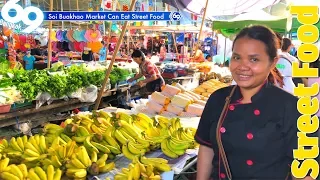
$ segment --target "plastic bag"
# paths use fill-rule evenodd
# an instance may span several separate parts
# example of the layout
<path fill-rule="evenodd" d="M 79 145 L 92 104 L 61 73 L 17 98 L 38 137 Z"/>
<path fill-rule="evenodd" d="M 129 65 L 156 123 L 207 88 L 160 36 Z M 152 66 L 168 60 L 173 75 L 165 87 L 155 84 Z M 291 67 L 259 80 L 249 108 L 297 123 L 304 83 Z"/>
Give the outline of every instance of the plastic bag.
<path fill-rule="evenodd" d="M 55 100 L 64 99 L 62 100 L 68 101 L 68 96 L 64 96 L 60 98 L 53 98 L 49 93 L 45 92 L 43 93 L 39 93 L 37 97 L 36 98 L 36 109 L 40 108 L 43 104 L 47 103 L 49 105 Z"/>
<path fill-rule="evenodd" d="M 81 102 L 94 102 L 97 98 L 98 92 L 98 88 L 96 86 L 92 85 L 90 85 L 90 86 L 84 89 L 83 90 L 81 94 L 81 96 L 82 97 L 78 98 Z"/>

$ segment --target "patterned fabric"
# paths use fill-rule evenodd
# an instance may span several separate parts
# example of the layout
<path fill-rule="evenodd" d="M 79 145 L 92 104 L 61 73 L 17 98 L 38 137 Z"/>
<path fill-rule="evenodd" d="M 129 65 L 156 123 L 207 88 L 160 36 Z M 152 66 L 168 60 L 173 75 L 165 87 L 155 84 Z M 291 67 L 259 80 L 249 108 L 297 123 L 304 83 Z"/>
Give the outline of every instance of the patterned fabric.
<path fill-rule="evenodd" d="M 160 73 L 158 69 L 154 64 L 149 61 L 147 61 L 145 60 L 140 66 L 140 71 L 143 75 L 144 76 L 147 78 L 149 78 L 153 76 L 154 75 L 156 75 L 157 78 L 161 77 Z"/>

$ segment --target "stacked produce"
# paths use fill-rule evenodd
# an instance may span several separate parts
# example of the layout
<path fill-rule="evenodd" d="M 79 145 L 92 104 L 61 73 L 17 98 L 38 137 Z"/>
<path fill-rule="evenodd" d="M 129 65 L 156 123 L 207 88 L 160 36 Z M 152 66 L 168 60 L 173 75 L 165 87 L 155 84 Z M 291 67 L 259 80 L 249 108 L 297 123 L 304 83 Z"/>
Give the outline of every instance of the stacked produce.
<path fill-rule="evenodd" d="M 156 113 L 161 115 L 170 116 L 179 116 L 183 117 L 187 116 L 191 117 L 196 116 L 201 116 L 206 102 L 201 99 L 201 96 L 190 91 L 184 89 L 178 84 L 174 85 L 176 86 L 168 85 L 164 86 L 161 93 L 159 92 L 155 92 L 151 94 L 151 100 L 147 104 L 147 108 L 150 113 Z"/>
<path fill-rule="evenodd" d="M 195 130 L 191 128 L 182 128 L 178 118 L 168 119 L 161 116 L 157 116 L 153 119 L 144 114 L 130 115 L 123 112 L 119 112 L 113 114 L 102 111 L 96 111 L 86 114 L 78 114 L 69 119 L 65 120 L 62 126 L 54 124 L 46 124 L 41 135 L 37 134 L 33 136 L 12 137 L 9 142 L 5 138 L 0 145 L 0 177 L 5 180 L 26 179 L 25 177 L 34 177 L 30 179 L 48 179 L 52 177 L 59 180 L 62 175 L 75 179 L 83 179 L 89 175 L 95 175 L 108 172 L 116 167 L 113 161 L 107 163 L 107 160 L 113 160 L 116 155 L 122 154 L 129 159 L 137 162 L 137 157 L 143 164 L 147 165 L 149 161 L 143 155 L 152 150 L 161 149 L 165 155 L 172 158 L 176 158 L 184 154 L 188 148 L 195 148 L 197 145 L 193 138 Z M 153 175 L 148 172 L 147 176 L 157 178 L 157 172 L 170 170 L 169 165 L 159 163 L 158 165 L 152 164 L 156 170 Z"/>
<path fill-rule="evenodd" d="M 210 80 L 205 82 L 195 89 L 194 88 L 194 93 L 198 94 L 199 95 L 203 96 L 207 98 L 214 92 L 219 89 L 225 87 L 229 86 L 228 85 L 219 81 L 220 80 L 212 79 Z"/>
<path fill-rule="evenodd" d="M 147 158 L 144 156 L 139 159 L 138 157 L 135 157 L 133 161 L 129 164 L 128 168 L 122 168 L 121 172 L 115 175 L 114 179 L 117 180 L 124 180 L 128 179 L 137 180 L 142 179 L 149 180 L 161 180 L 160 172 L 164 172 L 172 170 L 168 164 L 168 160 L 166 160 L 162 158 Z"/>
<path fill-rule="evenodd" d="M 74 65 L 66 69 L 64 66 L 55 66 L 51 69 L 47 70 L 7 70 L 3 72 L 0 72 L 0 76 L 2 77 L 0 81 L 0 88 L 15 88 L 20 92 L 23 99 L 27 101 L 35 100 L 38 95 L 45 92 L 50 94 L 54 98 L 60 98 L 64 96 L 69 95 L 81 88 L 85 88 L 91 85 L 97 86 L 101 86 L 105 76 L 106 67 L 100 66 L 96 68 L 83 64 L 79 66 Z M 111 82 L 115 84 L 116 82 L 125 80 L 130 73 L 126 70 L 114 67 L 112 72 L 112 76 L 110 76 Z"/>

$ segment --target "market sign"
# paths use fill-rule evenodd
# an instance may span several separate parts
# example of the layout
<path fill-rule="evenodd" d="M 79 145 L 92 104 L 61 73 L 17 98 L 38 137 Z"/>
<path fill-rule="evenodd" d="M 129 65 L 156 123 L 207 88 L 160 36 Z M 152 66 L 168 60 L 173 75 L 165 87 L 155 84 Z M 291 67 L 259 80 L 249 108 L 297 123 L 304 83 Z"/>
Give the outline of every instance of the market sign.
<path fill-rule="evenodd" d="M 41 11 L 38 7 L 30 6 L 23 8 L 21 5 L 17 4 L 21 0 L 9 0 L 3 7 L 1 10 L 1 16 L 3 20 L 12 23 L 16 23 L 21 22 L 27 27 L 21 31 L 24 33 L 30 33 L 37 29 L 41 25 L 43 21 L 179 21 L 183 16 L 178 12 L 131 12 L 127 11 L 119 12 L 112 12 L 108 11 L 104 12 L 98 11 L 83 12 L 75 11 L 70 11 L 66 12 L 60 11 Z"/>

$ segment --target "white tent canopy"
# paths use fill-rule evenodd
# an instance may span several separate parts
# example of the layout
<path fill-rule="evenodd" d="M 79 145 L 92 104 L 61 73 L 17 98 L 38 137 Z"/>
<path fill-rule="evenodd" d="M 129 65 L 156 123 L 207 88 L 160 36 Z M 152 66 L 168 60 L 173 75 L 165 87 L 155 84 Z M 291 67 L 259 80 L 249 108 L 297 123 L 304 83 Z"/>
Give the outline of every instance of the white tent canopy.
<path fill-rule="evenodd" d="M 209 0 L 208 5 L 208 10 L 206 13 L 206 18 L 211 19 L 215 16 L 230 15 L 237 15 L 246 12 L 251 12 L 263 9 L 267 7 L 271 6 L 280 2 L 280 0 L 226 0 L 222 1 L 214 0 Z M 183 10 L 200 15 L 201 13 L 202 15 L 205 7 L 206 1 L 207 0 L 162 0 L 165 2 L 179 9 Z"/>

